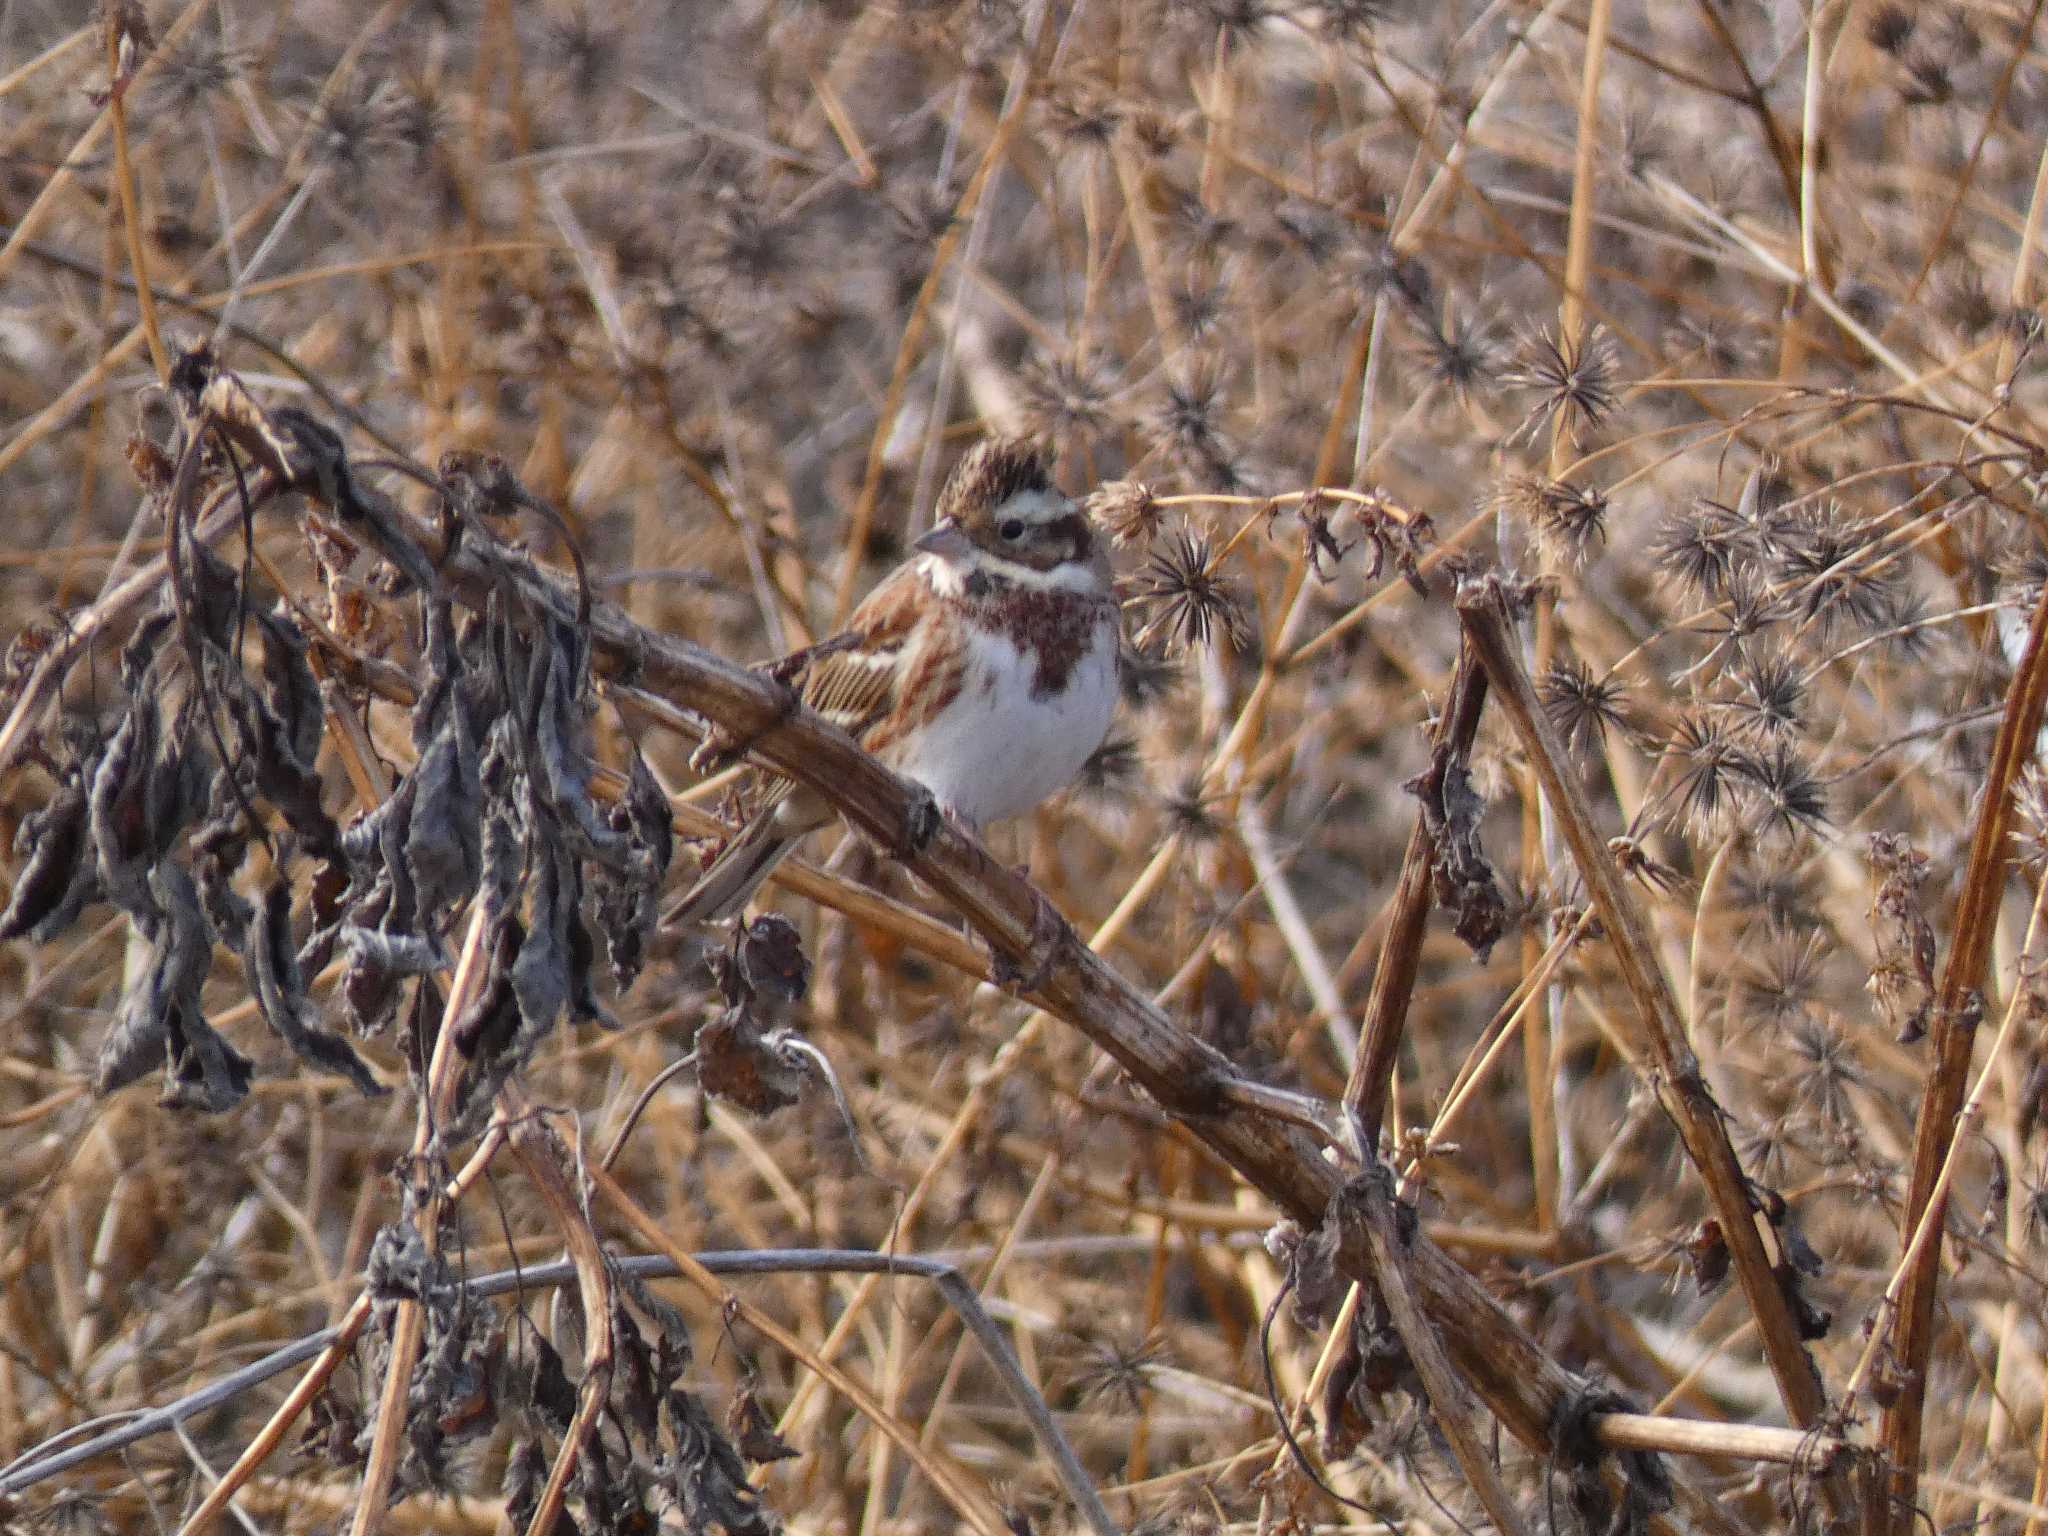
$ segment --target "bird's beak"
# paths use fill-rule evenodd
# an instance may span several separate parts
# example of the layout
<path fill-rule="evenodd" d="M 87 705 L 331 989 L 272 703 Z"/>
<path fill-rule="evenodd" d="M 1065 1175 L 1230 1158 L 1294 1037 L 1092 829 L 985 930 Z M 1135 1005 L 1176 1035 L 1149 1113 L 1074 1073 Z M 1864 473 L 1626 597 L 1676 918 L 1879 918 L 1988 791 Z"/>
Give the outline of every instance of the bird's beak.
<path fill-rule="evenodd" d="M 963 560 L 972 553 L 973 545 L 956 519 L 948 518 L 915 541 L 914 548 L 921 553 L 933 554 L 949 560 Z"/>

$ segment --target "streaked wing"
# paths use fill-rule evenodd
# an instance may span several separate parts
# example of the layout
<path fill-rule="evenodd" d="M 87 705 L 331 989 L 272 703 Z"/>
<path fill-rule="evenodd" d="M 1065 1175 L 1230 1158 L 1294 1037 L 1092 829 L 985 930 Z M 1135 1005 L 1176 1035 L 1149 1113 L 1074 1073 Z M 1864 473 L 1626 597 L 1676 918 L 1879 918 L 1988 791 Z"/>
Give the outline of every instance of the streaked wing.
<path fill-rule="evenodd" d="M 883 582 L 853 611 L 845 631 L 816 646 L 817 658 L 808 666 L 801 693 L 805 705 L 860 740 L 868 728 L 892 709 L 903 673 L 902 661 L 924 607 L 925 583 L 915 566 L 905 566 Z"/>

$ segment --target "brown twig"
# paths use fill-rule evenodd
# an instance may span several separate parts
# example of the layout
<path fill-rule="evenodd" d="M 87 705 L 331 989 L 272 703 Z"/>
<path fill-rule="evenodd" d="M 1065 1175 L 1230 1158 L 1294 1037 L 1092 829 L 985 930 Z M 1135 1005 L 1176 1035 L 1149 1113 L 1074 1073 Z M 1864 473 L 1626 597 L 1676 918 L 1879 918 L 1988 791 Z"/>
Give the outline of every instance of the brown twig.
<path fill-rule="evenodd" d="M 1907 1241 L 1924 1220 L 1955 1133 L 1956 1116 L 1964 1100 L 1980 1008 L 1979 997 L 2006 884 L 2014 783 L 2033 754 L 2048 697 L 2048 593 L 2037 604 L 2022 656 L 2013 676 L 1986 775 L 1957 906 L 1948 959 L 1933 1006 L 1932 1063 L 1918 1112 L 1911 1175 L 1901 1229 Z M 1889 1461 L 1890 1522 L 1898 1536 L 1912 1536 L 1926 1389 L 1942 1243 L 1942 1214 L 1935 1213 L 1933 1232 L 1907 1270 L 1891 1335 L 1892 1368 L 1900 1390 L 1883 1408 L 1878 1438 Z"/>
<path fill-rule="evenodd" d="M 1418 812 L 1388 909 L 1378 965 L 1360 1029 L 1360 1041 L 1342 1099 L 1355 1123 L 1361 1146 L 1370 1154 L 1382 1129 L 1387 1096 L 1420 963 L 1433 879 L 1434 842 L 1425 812 Z M 1468 645 L 1461 648 L 1433 736 L 1432 767 L 1424 774 L 1419 793 L 1427 795 L 1439 789 L 1446 768 L 1467 758 L 1475 739 L 1486 694 L 1486 677 Z"/>
<path fill-rule="evenodd" d="M 613 1285 L 597 1238 L 584 1207 L 563 1168 L 564 1149 L 514 1083 L 501 1091 L 500 1100 L 508 1121 L 513 1150 L 548 1205 L 577 1274 L 585 1336 L 584 1374 L 578 1390 L 578 1405 L 559 1446 L 528 1526 L 528 1536 L 544 1536 L 556 1526 L 579 1455 L 607 1401 L 613 1373 Z"/>
<path fill-rule="evenodd" d="M 353 1350 L 359 1334 L 371 1315 L 373 1303 L 367 1290 L 356 1299 L 338 1325 L 333 1337 L 266 1423 L 178 1529 L 177 1536 L 199 1536 L 209 1528 L 266 1458 L 275 1451 L 285 1434 Z"/>
<path fill-rule="evenodd" d="M 1061 924 L 1046 956 L 1030 952 L 1045 905 L 1027 881 L 958 829 L 946 826 L 906 860 L 914 875 L 962 915 L 982 939 L 1026 971 L 1043 964 L 1047 980 L 1030 999 L 1074 1027 L 1111 1056 L 1170 1113 L 1286 1213 L 1310 1224 L 1320 1221 L 1340 1178 L 1315 1142 L 1291 1125 L 1261 1114 L 1221 1114 L 1235 1072 L 1223 1058 L 1164 1015 L 1154 1004 Z M 805 712 L 790 713 L 783 692 L 771 680 L 688 643 L 648 630 L 608 603 L 598 603 L 590 616 L 591 637 L 599 671 L 629 673 L 640 687 L 668 698 L 751 743 L 755 757 L 824 795 L 855 828 L 884 846 L 900 846 L 913 799 L 902 783 L 837 730 Z M 1578 1379 L 1555 1363 L 1466 1272 L 1424 1238 L 1410 1250 L 1410 1279 L 1469 1384 L 1518 1438 L 1547 1449 L 1556 1406 L 1581 1388 Z M 466 602 L 480 603 L 508 580 L 530 601 L 568 621 L 576 599 L 560 581 L 501 552 L 479 553 L 484 538 L 474 535 L 442 566 L 439 576 Z M 430 547 L 435 541 L 430 528 L 359 485 L 357 495 L 377 500 L 383 520 Z M 311 463 L 295 463 L 293 488 L 317 495 L 321 480 Z"/>

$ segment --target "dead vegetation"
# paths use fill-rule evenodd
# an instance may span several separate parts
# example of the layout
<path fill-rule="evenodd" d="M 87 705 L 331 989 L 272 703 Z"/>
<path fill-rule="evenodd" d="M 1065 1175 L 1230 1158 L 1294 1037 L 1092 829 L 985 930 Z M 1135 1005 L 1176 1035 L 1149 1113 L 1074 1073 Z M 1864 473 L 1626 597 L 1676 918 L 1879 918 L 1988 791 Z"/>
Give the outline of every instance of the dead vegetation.
<path fill-rule="evenodd" d="M 182 3 L 79 19 L 61 5 L 0 4 L 0 584 L 11 620 L 0 747 L 7 862 L 0 1094 L 0 1522 L 30 1530 L 811 1530 L 2026 1531 L 2048 1518 L 2042 934 L 2048 421 L 2036 293 L 2048 95 L 2038 4 L 1102 0 L 1060 5 Z M 1124 715 L 1080 786 L 1024 826 L 913 838 L 916 800 L 754 664 L 823 638 L 925 525 L 947 466 L 984 429 L 1040 434 L 1115 538 L 1128 620 Z M 851 828 L 837 856 L 779 871 L 764 917 L 708 940 L 658 918 L 740 813 L 739 778 L 688 767 L 707 731 L 829 795 Z"/>

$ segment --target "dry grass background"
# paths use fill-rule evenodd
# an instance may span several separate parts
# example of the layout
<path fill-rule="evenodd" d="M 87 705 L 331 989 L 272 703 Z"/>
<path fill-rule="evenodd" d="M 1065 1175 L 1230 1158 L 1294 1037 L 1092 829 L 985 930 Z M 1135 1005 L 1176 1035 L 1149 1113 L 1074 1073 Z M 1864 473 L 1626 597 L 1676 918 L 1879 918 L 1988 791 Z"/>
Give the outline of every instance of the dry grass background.
<path fill-rule="evenodd" d="M 259 402 L 303 408 L 342 433 L 363 477 L 421 513 L 435 494 L 365 460 L 494 453 L 571 528 L 598 592 L 644 624 L 750 663 L 823 634 L 923 525 L 949 462 L 984 429 L 1042 433 L 1069 488 L 1141 481 L 1115 498 L 1139 664 L 1102 771 L 1026 825 L 993 834 L 1112 965 L 1250 1076 L 1335 1101 L 1350 1067 L 1459 634 L 1454 561 L 1538 579 L 1522 645 L 1750 1180 L 1826 1391 L 1821 1441 L 1897 1450 L 1899 1403 L 1927 1405 L 1914 1501 L 1933 1529 L 2037 1530 L 2044 1493 L 2042 1019 L 2036 906 L 2048 795 L 1994 749 L 2040 589 L 2048 420 L 2037 301 L 2048 69 L 2032 4 L 1760 0 L 1091 0 L 1049 5 L 189 3 L 148 7 L 153 46 L 56 3 L 0 3 L 0 597 L 18 640 L 9 684 L 165 538 L 128 469 L 135 434 L 179 452 L 161 371 L 208 337 Z M 844 907 L 870 882 L 943 920 L 848 919 L 784 891 L 816 974 L 790 1020 L 836 1069 L 860 1144 L 823 1087 L 764 1117 L 668 1082 L 625 1142 L 616 1177 L 680 1250 L 833 1246 L 957 1258 L 1125 1527 L 1459 1530 L 1489 1519 L 1410 1378 L 1352 1392 L 1349 1428 L 1327 1424 L 1328 1326 L 1272 1321 L 1270 1379 L 1335 1500 L 1303 1476 L 1276 1430 L 1260 1336 L 1286 1275 L 1258 1239 L 1279 1213 L 1061 1022 L 962 973 L 984 963 L 928 895 L 872 856 L 806 885 Z M 125 919 L 96 904 L 60 936 L 0 958 L 0 1464 L 77 1425 L 167 1402 L 350 1313 L 422 1114 L 400 1030 L 358 1043 L 394 1092 L 377 1099 L 301 1064 L 257 1022 L 240 965 L 216 955 L 206 1012 L 259 1066 L 246 1100 L 212 1116 L 93 1086 L 98 1047 L 144 954 Z M 1738 1427 L 1807 1424 L 1767 1371 L 1750 1300 L 1719 1265 L 1703 1187 L 1654 1090 L 1655 1057 L 1521 737 L 1490 704 L 1471 763 L 1513 927 L 1482 960 L 1432 914 L 1395 1066 L 1384 1147 L 1427 1226 L 1551 1356 L 1649 1412 Z M 1076 1519 L 1014 1402 L 926 1282 L 830 1275 L 727 1280 L 794 1348 L 679 1282 L 658 1282 L 696 1347 L 684 1380 L 717 1415 L 750 1400 L 798 1454 L 756 1470 L 764 1507 L 794 1530 L 889 1531 Z M 321 547 L 284 502 L 258 513 L 251 591 L 341 630 L 322 775 L 330 815 L 362 813 L 416 755 L 403 704 L 359 686 L 379 657 L 418 675 L 409 601 Z M 386 1529 L 495 1530 L 563 1429 L 532 1405 L 531 1338 L 549 1332 L 576 1374 L 583 1341 L 538 1289 L 477 1305 L 478 1407 L 427 1394 L 449 1443 L 401 1466 Z M 520 1075 L 583 1167 L 720 1005 L 698 945 L 663 935 L 607 1028 L 558 1029 Z M 13 1494 L 0 1516 L 30 1530 L 177 1529 L 304 1368 Z M 380 1357 L 366 1345 L 236 1496 L 256 1530 L 347 1527 L 380 1416 Z M 440 1250 L 468 1275 L 647 1236 L 505 1153 L 453 1202 Z M 1811 1471 L 1726 1453 L 1669 1459 L 1693 1500 L 1621 1516 L 1682 1529 L 1791 1529 L 1831 1518 Z M 131 613 L 78 657 L 60 705 L 10 726 L 0 808 L 10 829 L 50 799 L 65 744 L 111 726 Z M 1927 1085 L 1970 1100 L 1951 1169 L 1926 1379 L 1895 1332 L 1905 1230 L 1947 1142 Z M 688 736 L 605 698 L 589 724 L 598 760 L 624 770 L 637 740 L 667 790 L 692 802 Z M 1581 1528 L 1550 1451 L 1485 1440 L 1525 1529 Z M 2016 841 L 1971 847 L 1985 786 L 2015 782 Z M 1975 1037 L 1954 1000 L 1989 956 Z M 1866 1528 L 1914 1523 L 1860 1484 Z M 860 1402 L 818 1377 L 822 1355 L 866 1388 Z M 515 532 L 566 565 L 544 518 Z M 586 1529 L 630 1527 L 572 1493 Z"/>

